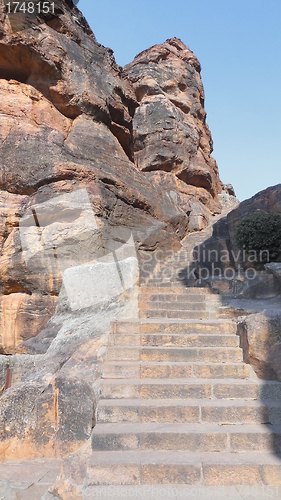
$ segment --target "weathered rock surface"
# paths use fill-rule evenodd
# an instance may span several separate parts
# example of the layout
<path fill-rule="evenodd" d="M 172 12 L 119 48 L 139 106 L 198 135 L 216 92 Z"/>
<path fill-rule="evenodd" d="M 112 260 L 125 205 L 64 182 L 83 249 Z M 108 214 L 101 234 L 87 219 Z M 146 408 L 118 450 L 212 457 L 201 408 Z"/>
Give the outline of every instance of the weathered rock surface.
<path fill-rule="evenodd" d="M 96 337 L 67 352 L 56 353 L 40 363 L 40 368 L 4 392 L 0 400 L 1 438 L 0 457 L 1 461 L 37 458 L 41 456 L 49 457 L 64 456 L 81 446 L 90 436 L 95 420 L 95 395 L 92 382 L 99 377 L 100 364 L 97 355 L 101 345 L 99 337 Z"/>
<path fill-rule="evenodd" d="M 45 18 L 39 29 L 25 29 L 17 34 L 13 33 L 8 15 L 4 15 L 4 19 L 1 24 L 1 54 L 0 59 L 1 77 L 7 80 L 14 79 L 22 83 L 28 84 L 40 91 L 63 115 L 73 119 L 84 113 L 92 116 L 113 128 L 125 146 L 130 135 L 131 121 L 131 116 L 136 105 L 134 93 L 129 82 L 121 68 L 117 66 L 110 50 L 103 47 L 97 43 L 94 36 L 78 8 L 71 11 L 65 2 L 58 0 L 56 4 L 58 15 L 52 20 Z"/>
<path fill-rule="evenodd" d="M 49 321 L 45 328 L 40 331 L 41 332 L 34 337 L 27 339 L 19 345 L 16 351 L 16 354 L 24 353 L 36 355 L 45 354 L 50 346 L 53 340 L 57 335 L 60 329 L 61 324 L 52 323 L 52 321 Z M 43 317 L 45 318 L 45 314 Z"/>
<path fill-rule="evenodd" d="M 264 265 L 265 269 L 269 274 L 273 274 L 278 280 L 281 286 L 281 263 L 277 262 L 272 262 Z"/>
<path fill-rule="evenodd" d="M 259 378 L 266 380 L 277 380 L 281 381 L 281 367 L 280 363 L 281 355 L 281 342 L 280 338 L 281 322 L 281 310 L 269 310 L 256 314 L 252 314 L 238 323 L 246 362 L 251 364 Z"/>
<path fill-rule="evenodd" d="M 206 122 L 206 113 L 204 109 L 204 90 L 200 75 L 201 68 L 199 62 L 193 52 L 177 38 L 168 39 L 164 44 L 154 46 L 144 51 L 135 57 L 134 61 L 125 67 L 132 82 L 140 105 L 136 110 L 133 120 L 135 162 L 139 169 L 147 172 L 162 171 L 169 172 L 171 177 L 175 177 L 178 184 L 178 190 L 184 196 L 184 184 L 206 189 L 214 198 L 209 197 L 209 207 L 214 211 L 217 194 L 221 192 L 222 184 L 219 178 L 216 162 L 211 156 L 213 145 L 211 135 Z"/>
<path fill-rule="evenodd" d="M 0 51 L 0 90 L 1 104 L 0 125 L 1 149 L 0 194 L 2 224 L 0 232 L 2 250 L 0 260 L 1 281 L 0 292 L 5 296 L 1 305 L 5 318 L 5 338 L 2 342 L 2 351 L 12 353 L 20 342 L 38 334 L 52 315 L 62 282 L 62 276 L 46 259 L 30 268 L 22 256 L 19 222 L 31 207 L 41 205 L 59 195 L 86 188 L 94 212 L 104 228 L 104 220 L 112 227 L 122 225 L 131 229 L 139 251 L 155 250 L 159 247 L 178 248 L 180 239 L 189 231 L 202 229 L 207 223 L 211 212 L 219 210 L 216 194 L 221 188 L 214 160 L 209 156 L 211 148 L 211 137 L 205 122 L 205 113 L 203 109 L 203 89 L 199 73 L 199 63 L 193 54 L 178 39 L 163 44 L 163 51 L 170 54 L 167 61 L 161 60 L 159 64 L 162 85 L 166 88 L 165 65 L 175 85 L 179 83 L 178 92 L 170 90 L 168 95 L 176 94 L 168 106 L 174 106 L 183 124 L 183 136 L 176 140 L 175 120 L 171 120 L 168 132 L 172 134 L 164 148 L 174 154 L 177 148 L 180 159 L 190 157 L 181 171 L 186 173 L 194 160 L 193 156 L 204 154 L 208 157 L 205 163 L 211 166 L 207 176 L 211 182 L 190 182 L 182 177 L 178 169 L 176 175 L 161 171 L 144 174 L 132 163 L 134 146 L 139 140 L 132 141 L 132 118 L 138 105 L 133 86 L 125 72 L 116 65 L 111 51 L 97 43 L 93 34 L 78 9 L 70 10 L 64 2 L 57 1 L 58 13 L 56 19 L 47 19 L 38 27 L 15 32 L 7 15 L 2 13 Z M 33 315 L 28 331 L 17 335 L 19 328 L 18 310 L 29 318 Z M 58 247 L 58 239 L 54 235 L 58 228 L 57 220 L 50 218 L 42 234 L 53 232 L 53 244 Z M 171 102 L 176 100 L 189 99 L 193 102 L 188 114 Z M 184 66 L 185 90 L 181 86 L 180 73 Z M 156 149 L 165 140 L 161 135 L 155 144 Z M 129 72 L 137 71 L 137 58 Z M 44 303 L 37 306 L 40 295 Z M 164 124 L 165 113 L 159 117 Z M 66 198 L 64 211 L 68 209 Z"/>
<path fill-rule="evenodd" d="M 181 240 L 188 232 L 200 230 L 206 226 L 211 215 L 220 211 L 218 195 L 222 188 L 215 161 L 211 156 L 212 140 L 205 119 L 203 86 L 200 77 L 200 66 L 194 54 L 178 39 L 172 39 L 139 55 L 127 69 L 129 75 L 115 63 L 112 51 L 100 45 L 79 10 L 63 0 L 56 0 L 56 16 L 41 16 L 39 24 L 27 16 L 23 24 L 23 15 L 16 24 L 5 12 L 4 1 L 0 0 L 0 246 L 0 313 L 0 355 L 8 354 L 13 373 L 12 387 L 3 394 L 0 401 L 0 456 L 2 460 L 48 456 L 63 456 L 77 449 L 90 435 L 95 405 L 94 383 L 99 374 L 99 360 L 103 350 L 102 336 L 108 330 L 109 322 L 122 313 L 125 318 L 136 315 L 137 258 L 124 255 L 120 260 L 117 252 L 133 238 L 138 261 L 159 248 L 173 250 L 179 249 Z M 124 262 L 115 268 L 115 287 L 106 301 L 83 300 L 83 271 L 87 276 L 87 282 L 97 276 L 97 261 L 108 255 Z M 1 385 L 5 381 L 6 359 L 1 355 Z M 80 286 L 80 300 L 70 301 Z M 128 270 L 129 284 L 124 279 L 124 271 Z M 80 401 L 76 409 L 72 406 L 75 400 Z"/>
<path fill-rule="evenodd" d="M 51 200 L 59 195 L 86 188 L 94 213 L 103 226 L 105 221 L 112 226 L 124 225 L 132 229 L 136 243 L 152 249 L 158 243 L 176 247 L 180 244 L 176 231 L 182 237 L 188 229 L 188 217 L 181 207 L 176 205 L 164 190 L 159 192 L 160 205 L 155 198 L 155 189 L 129 160 L 117 139 L 105 124 L 93 120 L 92 116 L 82 115 L 73 120 L 65 117 L 38 91 L 31 86 L 14 81 L 0 80 L 1 106 L 0 125 L 2 141 L 0 146 L 2 162 L 1 171 L 1 239 L 2 251 L 0 259 L 1 281 L 0 290 L 4 297 L 1 308 L 4 313 L 8 306 L 9 311 L 3 320 L 11 324 L 5 331 L 5 346 L 13 347 L 26 338 L 24 332 L 21 338 L 15 337 L 18 326 L 12 320 L 16 320 L 18 307 L 21 303 L 21 314 L 32 314 L 29 310 L 33 302 L 34 316 L 39 315 L 40 319 L 29 324 L 29 338 L 39 333 L 54 312 L 55 299 L 60 290 L 62 282 L 61 274 L 52 268 L 46 259 L 42 264 L 27 268 L 21 249 L 20 221 L 27 211 Z M 66 244 L 58 230 L 58 221 L 61 226 L 67 221 L 57 219 L 57 212 L 54 220 L 51 216 L 45 225 L 43 233 L 53 233 L 53 246 Z M 73 238 L 78 245 L 83 229 L 83 216 Z M 44 303 L 37 308 L 39 294 L 46 303 L 46 315 L 42 314 Z M 62 211 L 69 210 L 69 201 L 67 197 Z M 22 304 L 27 304 L 25 313 Z"/>
<path fill-rule="evenodd" d="M 9 354 L 15 354 L 18 345 L 25 340 L 35 337 L 45 326 L 46 322 L 46 318 L 51 317 L 55 311 L 58 297 L 42 295 L 38 293 L 31 294 L 21 293 L 12 293 L 7 295 L 3 295 L 0 300 L 0 342 L 2 353 Z"/>
<path fill-rule="evenodd" d="M 243 250 L 239 249 L 235 240 L 237 226 L 243 217 L 257 211 L 263 211 L 267 213 L 281 213 L 281 184 L 268 188 L 258 193 L 251 198 L 242 202 L 214 225 L 212 237 L 208 239 L 201 245 L 195 249 L 195 256 L 198 278 L 201 274 L 201 284 L 209 285 L 225 294 L 248 298 L 268 298 L 276 296 L 280 293 L 280 281 L 273 267 L 270 272 L 271 266 L 277 266 L 278 264 L 268 264 L 268 269 L 264 270 L 261 257 L 258 253 L 253 252 L 248 254 Z"/>
<path fill-rule="evenodd" d="M 259 192 L 251 198 L 240 203 L 239 206 L 228 214 L 227 219 L 228 228 L 231 245 L 235 251 L 237 248 L 235 238 L 236 230 L 237 226 L 242 218 L 247 215 L 255 211 L 263 211 L 267 213 L 281 213 L 281 184 L 270 187 Z"/>

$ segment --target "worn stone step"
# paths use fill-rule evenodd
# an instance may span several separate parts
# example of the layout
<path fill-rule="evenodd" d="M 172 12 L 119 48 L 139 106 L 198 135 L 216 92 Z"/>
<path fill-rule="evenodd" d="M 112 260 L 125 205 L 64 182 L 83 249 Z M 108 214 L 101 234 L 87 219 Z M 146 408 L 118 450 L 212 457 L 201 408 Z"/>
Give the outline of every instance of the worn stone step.
<path fill-rule="evenodd" d="M 168 302 L 191 303 L 205 303 L 206 297 L 220 302 L 218 296 L 207 295 L 202 293 L 198 294 L 184 293 L 166 293 L 164 290 L 164 293 L 139 293 L 139 302 L 142 301 L 145 303 L 158 302 Z"/>
<path fill-rule="evenodd" d="M 154 269 L 153 273 L 146 277 L 146 282 L 151 282 L 160 280 L 165 281 L 178 282 L 188 278 L 188 270 L 192 271 L 196 266 L 192 266 L 189 270 L 181 264 L 179 265 L 176 263 L 168 266 L 164 264 L 161 266 Z M 192 277 L 192 275 L 189 276 Z"/>
<path fill-rule="evenodd" d="M 161 422 L 166 423 L 170 422 L 185 423 L 204 423 L 232 424 L 261 423 L 281 424 L 281 403 L 272 403 L 270 402 L 266 405 L 256 400 L 208 400 L 163 400 L 121 399 L 111 400 L 100 400 L 97 410 L 97 422 L 102 423 L 135 422 Z"/>
<path fill-rule="evenodd" d="M 205 295 L 216 296 L 220 296 L 212 290 L 208 288 L 200 287 L 187 287 L 181 282 L 176 285 L 177 286 L 172 286 L 171 283 L 166 283 L 162 288 L 160 283 L 153 287 L 153 283 L 147 284 L 142 284 L 140 287 L 140 293 L 157 294 L 161 293 L 174 294 L 188 294 L 188 295 L 192 294 L 197 296 L 201 294 L 205 296 Z"/>
<path fill-rule="evenodd" d="M 227 379 L 229 380 L 195 379 L 190 379 L 173 379 L 169 380 L 165 379 L 150 379 L 118 380 L 104 379 L 100 381 L 101 393 L 100 399 L 128 398 L 139 399 L 139 398 L 148 399 L 246 399 L 259 399 L 261 388 L 260 384 L 252 380 Z"/>
<path fill-rule="evenodd" d="M 209 318 L 209 314 L 207 311 L 187 310 L 189 309 L 184 310 L 180 310 L 158 309 L 140 309 L 139 314 L 139 318 L 169 318 L 192 319 L 196 319 L 200 320 Z"/>
<path fill-rule="evenodd" d="M 243 359 L 243 350 L 239 348 L 223 347 L 225 348 L 210 347 L 206 348 L 202 347 L 132 347 L 121 347 L 116 346 L 107 348 L 106 359 L 108 361 L 156 361 L 193 362 L 231 362 L 241 362 Z"/>
<path fill-rule="evenodd" d="M 183 259 L 179 260 L 177 260 L 173 261 L 167 265 L 165 262 L 158 267 L 157 268 L 154 273 L 149 279 L 157 278 L 162 277 L 166 279 L 170 279 L 178 277 L 179 273 L 186 271 L 186 270 L 187 265 L 192 265 L 192 263 L 190 260 L 188 263 Z"/>
<path fill-rule="evenodd" d="M 184 281 L 180 280 L 171 280 L 157 279 L 153 278 L 155 279 L 150 279 L 145 282 L 146 283 L 141 283 L 141 287 L 159 287 L 168 289 L 173 287 L 178 288 L 182 287 L 186 287 Z"/>
<path fill-rule="evenodd" d="M 161 272 L 154 276 L 148 279 L 145 283 L 141 283 L 141 286 L 160 286 L 158 285 L 163 286 L 172 287 L 181 286 L 188 287 L 188 280 L 186 274 L 183 269 L 182 271 L 181 269 L 180 273 L 174 272 L 173 275 L 165 275 L 167 274 Z"/>
<path fill-rule="evenodd" d="M 127 423 L 112 423 L 97 424 L 92 433 L 92 449 L 97 451 L 110 450 L 114 451 L 127 450 L 161 450 L 166 451 L 170 450 L 202 452 L 237 452 L 262 451 L 281 453 L 281 426 L 256 424 L 232 425 L 199 424 L 177 423 Z"/>
<path fill-rule="evenodd" d="M 171 347 L 175 346 L 186 347 L 239 347 L 240 338 L 236 335 L 208 335 L 200 334 L 196 335 L 181 333 L 183 334 L 166 335 L 168 334 L 111 334 L 109 339 L 108 346 L 160 346 Z"/>
<path fill-rule="evenodd" d="M 168 283 L 176 285 L 180 283 L 180 282 L 184 282 L 184 278 L 182 278 L 175 273 L 171 269 L 171 273 L 167 273 L 159 272 L 151 276 L 146 282 L 147 283 L 160 283 L 158 282 L 164 283 Z"/>
<path fill-rule="evenodd" d="M 151 451 L 135 450 L 131 451 L 93 451 L 89 461 L 88 470 L 88 485 L 161 485 L 167 488 L 169 484 L 185 485 L 185 496 L 186 500 L 194 497 L 195 490 L 190 489 L 190 495 L 186 485 L 197 485 L 201 498 L 219 499 L 226 499 L 225 490 L 215 491 L 213 496 L 207 495 L 211 490 L 204 490 L 203 486 L 221 485 L 225 486 L 232 485 L 243 485 L 252 487 L 257 486 L 255 490 L 250 489 L 249 493 L 253 492 L 252 498 L 279 498 L 281 470 L 281 457 L 265 451 L 261 452 L 233 453 L 226 452 L 220 453 L 207 452 L 203 454 L 196 451 L 189 452 L 183 451 Z M 229 498 L 242 498 L 240 494 L 234 497 L 234 491 L 230 489 Z M 140 499 L 147 499 L 150 492 L 146 491 Z M 137 493 L 132 489 L 132 498 Z M 127 498 L 131 494 L 128 488 Z M 171 498 L 176 498 L 171 492 Z M 268 490 L 266 485 L 270 485 Z M 152 498 L 156 498 L 153 493 Z"/>
<path fill-rule="evenodd" d="M 154 301 L 139 299 L 139 310 L 160 310 L 164 308 L 167 310 L 182 311 L 206 311 L 206 304 L 204 301 L 190 302 L 186 301 L 182 302 L 176 301 Z"/>
<path fill-rule="evenodd" d="M 143 319 L 116 321 L 111 324 L 112 333 L 174 333 L 182 333 L 182 332 L 194 334 L 237 334 L 237 326 L 235 322 L 223 319 L 215 320 L 205 320 L 199 321 L 191 319 L 187 320 L 177 319 L 170 319 L 159 318 L 155 319 Z"/>
<path fill-rule="evenodd" d="M 182 362 L 154 362 L 144 361 L 140 362 L 120 361 L 106 361 L 103 366 L 103 378 L 115 379 L 122 378 L 128 379 L 145 378 L 167 378 L 171 379 L 176 378 L 189 378 L 193 377 L 200 378 L 235 378 L 244 379 L 250 377 L 249 365 L 242 362 L 238 363 L 214 363 L 196 362 L 192 363 Z"/>

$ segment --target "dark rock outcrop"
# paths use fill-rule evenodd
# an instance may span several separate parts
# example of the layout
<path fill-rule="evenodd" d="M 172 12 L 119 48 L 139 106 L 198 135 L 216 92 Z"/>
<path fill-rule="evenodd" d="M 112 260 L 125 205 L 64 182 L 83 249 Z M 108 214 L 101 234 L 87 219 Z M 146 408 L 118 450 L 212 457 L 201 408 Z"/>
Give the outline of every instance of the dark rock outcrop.
<path fill-rule="evenodd" d="M 210 286 L 224 293 L 239 297 L 252 298 L 267 298 L 277 296 L 280 292 L 280 284 L 275 272 L 270 274 L 264 268 L 262 261 L 263 254 L 258 253 L 253 251 L 248 254 L 245 250 L 241 250 L 237 245 L 236 240 L 236 233 L 237 227 L 242 218 L 257 211 L 268 213 L 281 213 L 281 184 L 268 188 L 258 193 L 251 198 L 244 201 L 222 218 L 214 225 L 212 237 L 207 240 L 195 249 L 196 271 L 202 285 Z"/>
<path fill-rule="evenodd" d="M 239 206 L 227 215 L 227 222 L 230 241 L 231 245 L 234 250 L 238 250 L 235 239 L 236 231 L 237 226 L 243 217 L 247 215 L 256 211 L 262 211 L 268 213 L 281 213 L 281 184 L 277 184 L 279 185 L 269 187 L 259 192 L 249 199 L 246 200 L 239 204 Z"/>

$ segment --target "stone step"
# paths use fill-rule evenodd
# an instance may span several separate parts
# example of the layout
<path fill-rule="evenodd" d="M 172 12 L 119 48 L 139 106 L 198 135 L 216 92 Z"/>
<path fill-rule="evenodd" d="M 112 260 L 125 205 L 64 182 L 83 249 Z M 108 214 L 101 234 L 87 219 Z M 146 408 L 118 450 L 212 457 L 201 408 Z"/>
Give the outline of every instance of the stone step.
<path fill-rule="evenodd" d="M 142 280 L 140 284 L 142 287 L 143 285 L 148 286 L 156 286 L 160 285 L 164 287 L 169 287 L 173 286 L 178 287 L 182 286 L 184 287 L 186 286 L 184 280 L 178 279 L 180 278 L 174 279 L 176 278 L 170 279 L 164 279 L 164 277 L 158 277 L 160 278 L 155 277 L 151 277 L 143 283 L 142 284 Z"/>
<path fill-rule="evenodd" d="M 139 307 L 144 309 L 163 308 L 167 306 L 172 309 L 180 308 L 178 310 L 185 309 L 205 310 L 209 307 L 221 307 L 221 299 L 216 295 L 207 295 L 199 294 L 201 295 L 181 294 L 167 294 L 164 289 L 162 294 L 160 291 L 158 294 L 139 293 L 138 300 Z"/>
<path fill-rule="evenodd" d="M 169 274 L 165 272 L 165 269 L 158 271 L 156 275 L 152 275 L 144 282 L 139 283 L 141 286 L 146 285 L 150 286 L 157 285 L 155 286 L 170 284 L 167 286 L 182 286 L 189 287 L 189 282 L 188 278 L 194 278 L 194 276 L 188 276 L 188 272 L 183 268 L 178 268 L 173 270 Z"/>
<path fill-rule="evenodd" d="M 195 335 L 182 333 L 173 335 L 161 334 L 121 334 L 111 334 L 109 338 L 108 346 L 145 346 L 186 347 L 239 347 L 240 338 L 236 335 L 209 335 L 199 334 Z"/>
<path fill-rule="evenodd" d="M 206 311 L 206 304 L 204 301 L 200 302 L 190 302 L 184 301 L 186 302 L 172 301 L 154 301 L 139 299 L 139 310 L 160 310 L 164 308 L 167 310 L 182 311 L 187 311 L 185 310 L 194 311 Z"/>
<path fill-rule="evenodd" d="M 154 272 L 157 272 L 156 276 L 162 272 L 166 274 L 165 275 L 169 276 L 169 271 L 167 270 L 170 270 L 170 275 L 172 275 L 172 273 L 177 273 L 184 270 L 189 266 L 191 269 L 191 266 L 195 266 L 196 263 L 192 259 L 183 257 L 184 258 L 176 258 L 172 261 L 167 264 L 168 263 L 160 263 L 160 264 Z"/>
<path fill-rule="evenodd" d="M 171 278 L 166 278 L 165 275 L 160 275 L 156 277 L 152 277 L 148 280 L 146 281 L 145 285 L 148 286 L 157 286 L 159 285 L 164 287 L 179 286 L 187 286 L 186 280 L 182 279 L 178 276 L 176 274 Z"/>
<path fill-rule="evenodd" d="M 123 399 L 110 400 L 101 400 L 98 405 L 97 418 L 97 423 L 144 422 L 159 422 L 166 423 L 170 422 L 185 423 L 217 423 L 221 425 L 230 424 L 262 423 L 281 424 L 281 402 L 275 403 L 270 402 L 266 405 L 256 400 L 214 400 L 204 399 L 196 401 L 167 399 L 163 400 Z"/>
<path fill-rule="evenodd" d="M 169 318 L 192 319 L 196 319 L 200 320 L 205 319 L 209 319 L 209 312 L 205 311 L 187 310 L 189 309 L 183 310 L 178 310 L 156 309 L 152 309 L 146 310 L 144 309 L 139 311 L 139 318 Z"/>
<path fill-rule="evenodd" d="M 234 322 L 223 319 L 215 320 L 205 320 L 199 321 L 190 319 L 188 320 L 156 318 L 158 319 L 143 319 L 116 321 L 111 324 L 112 332 L 115 333 L 171 333 L 182 333 L 182 332 L 194 334 L 237 334 L 237 326 Z"/>
<path fill-rule="evenodd" d="M 215 363 L 193 362 L 195 363 L 179 362 L 175 363 L 171 362 L 148 362 L 144 361 L 140 363 L 138 362 L 133 363 L 129 361 L 106 361 L 103 366 L 103 379 L 132 379 L 153 378 L 157 379 L 167 378 L 171 379 L 176 378 L 210 378 L 215 379 L 222 378 L 235 378 L 244 379 L 250 377 L 250 372 L 249 365 L 242 362 L 238 363 Z"/>
<path fill-rule="evenodd" d="M 155 270 L 155 269 L 144 277 L 141 273 L 141 285 L 147 284 L 155 282 L 165 283 L 169 282 L 173 284 L 180 283 L 187 287 L 196 287 L 197 289 L 198 284 L 196 281 L 196 276 L 194 271 L 196 271 L 196 265 L 193 263 L 188 267 L 181 264 L 180 266 L 174 266 L 168 269 L 163 267 L 163 268 Z M 200 288 L 204 287 L 201 281 Z"/>
<path fill-rule="evenodd" d="M 230 425 L 203 424 L 173 423 L 127 423 L 105 423 L 97 424 L 92 433 L 92 450 L 97 451 L 145 450 L 158 451 L 169 451 L 167 450 L 194 452 L 247 452 L 252 451 L 281 453 L 281 426 L 256 424 Z"/>
<path fill-rule="evenodd" d="M 219 297 L 215 295 L 214 296 L 210 295 L 206 295 L 201 293 L 197 295 L 198 294 L 182 293 L 177 294 L 171 293 L 167 293 L 164 289 L 163 293 L 157 292 L 159 293 L 144 293 L 140 292 L 138 298 L 139 296 L 139 304 L 141 299 L 144 303 L 163 302 L 168 302 L 191 303 L 204 303 L 206 299 L 214 299 L 220 302 Z"/>
<path fill-rule="evenodd" d="M 155 287 L 152 283 L 145 283 L 140 286 L 140 293 L 146 293 L 151 294 L 149 293 L 157 294 L 161 293 L 174 294 L 188 294 L 201 295 L 220 296 L 212 290 L 208 288 L 200 287 L 186 287 L 182 282 L 178 282 L 175 286 L 172 286 L 171 283 L 166 283 L 161 286 L 161 283 L 157 283 Z"/>
<path fill-rule="evenodd" d="M 115 346 L 107 348 L 106 357 L 107 361 L 150 361 L 193 362 L 216 362 L 220 363 L 225 362 L 241 362 L 243 359 L 243 351 L 239 348 L 224 347 L 220 348 L 214 347 L 148 347 L 121 347 Z"/>
<path fill-rule="evenodd" d="M 161 275 L 161 273 L 168 278 L 170 276 L 176 275 L 176 273 L 178 273 L 183 270 L 189 265 L 190 266 L 195 264 L 196 263 L 191 261 L 193 260 L 186 260 L 185 258 L 181 258 L 181 259 L 176 258 L 176 259 L 167 263 L 167 262 L 160 263 L 160 265 L 155 268 L 154 271 L 153 276 L 157 276 Z"/>
<path fill-rule="evenodd" d="M 101 392 L 100 399 L 111 399 L 118 398 L 126 399 L 130 398 L 135 399 L 219 399 L 223 399 L 227 400 L 234 399 L 260 399 L 261 385 L 254 380 L 246 379 L 241 380 L 235 379 L 222 380 L 202 379 L 188 378 L 190 379 L 139 379 L 127 380 L 101 379 L 100 384 Z M 268 397 L 263 399 L 272 399 Z"/>
<path fill-rule="evenodd" d="M 232 498 L 236 500 L 237 496 L 232 496 L 233 490 L 227 498 L 223 490 L 214 491 L 214 496 L 209 496 L 210 489 L 204 490 L 203 486 L 218 485 L 242 485 L 254 487 L 252 498 L 279 498 L 281 470 L 281 457 L 272 454 L 265 451 L 261 452 L 233 453 L 226 452 L 218 453 L 207 452 L 203 454 L 196 451 L 189 452 L 183 451 L 151 451 L 135 450 L 131 451 L 93 451 L 89 461 L 88 470 L 88 485 L 128 485 L 150 485 L 159 485 L 159 492 L 163 491 L 161 487 L 167 490 L 169 485 L 185 485 L 184 494 L 181 498 L 188 500 L 195 497 L 197 491 L 201 498 L 220 499 Z M 143 496 L 135 498 L 147 499 L 151 492 L 147 489 Z M 160 498 L 177 498 L 172 491 L 171 495 Z M 186 486 L 197 485 L 196 491 Z M 136 489 L 132 489 L 132 499 L 136 494 Z M 126 498 L 131 498 L 129 488 Z M 153 494 L 150 498 L 159 498 Z"/>

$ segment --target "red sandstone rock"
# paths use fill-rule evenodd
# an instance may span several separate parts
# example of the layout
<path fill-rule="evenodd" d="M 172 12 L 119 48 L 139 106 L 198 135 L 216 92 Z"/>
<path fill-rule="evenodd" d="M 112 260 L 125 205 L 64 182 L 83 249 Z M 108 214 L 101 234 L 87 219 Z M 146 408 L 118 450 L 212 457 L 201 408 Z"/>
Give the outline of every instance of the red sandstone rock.
<path fill-rule="evenodd" d="M 88 249 L 97 258 L 116 229 L 115 242 L 123 241 L 118 231 L 122 226 L 132 233 L 140 257 L 159 248 L 179 249 L 181 240 L 189 231 L 203 229 L 211 214 L 220 211 L 217 195 L 221 189 L 215 160 L 211 157 L 212 141 L 205 119 L 203 86 L 200 77 L 200 65 L 193 53 L 177 39 L 170 40 L 139 55 L 127 69 L 128 74 L 115 63 L 112 51 L 99 44 L 78 9 L 70 9 L 65 1 L 57 0 L 58 13 L 55 18 L 44 17 L 35 26 L 29 18 L 15 26 L 4 11 L 2 0 L 0 4 L 0 240 L 1 247 L 0 264 L 1 281 L 0 286 L 0 353 L 42 353 L 49 347 L 53 332 L 45 328 L 54 311 L 62 285 L 62 273 L 54 264 L 55 254 L 76 247 L 77 260 L 87 262 Z M 67 365 L 75 349 L 82 348 L 78 339 L 70 345 L 67 335 L 62 353 L 60 343 L 55 359 L 47 354 L 43 367 L 10 388 L 0 399 L 0 425 L 2 429 L 0 455 L 4 459 L 64 455 L 80 446 L 90 435 L 95 396 L 85 381 L 82 364 L 88 364 L 80 353 Z M 74 192 L 86 189 L 104 243 L 92 239 L 82 216 L 75 214 L 75 233 L 69 235 L 63 216 L 75 213 L 67 197 L 73 195 L 71 203 L 79 205 Z M 43 206 L 50 209 L 44 224 L 31 226 L 32 252 L 24 247 L 20 231 L 22 221 L 35 207 L 38 211 Z M 74 429 L 70 426 L 75 414 L 72 403 L 79 395 L 85 402 Z M 63 196 L 60 220 L 53 217 L 52 200 Z M 89 358 L 92 363 L 92 382 L 98 375 L 98 362 L 89 349 Z M 52 241 L 49 254 L 40 249 L 41 241 Z M 76 322 L 71 334 L 75 335 L 79 329 Z M 62 309 L 67 301 L 64 297 Z"/>
<path fill-rule="evenodd" d="M 200 64 L 192 51 L 177 38 L 171 38 L 161 45 L 156 45 L 144 51 L 135 57 L 134 61 L 125 67 L 132 82 L 140 105 L 136 110 L 133 121 L 135 162 L 140 169 L 144 171 L 163 170 L 180 179 L 186 184 L 206 189 L 215 200 L 222 187 L 216 163 L 211 154 L 213 147 L 211 135 L 206 122 L 206 113 L 204 109 L 204 90 L 200 75 Z"/>
<path fill-rule="evenodd" d="M 93 388 L 93 381 L 100 376 L 100 361 L 96 358 L 101 345 L 99 337 L 90 340 L 66 355 L 58 353 L 43 362 L 39 371 L 29 375 L 25 381 L 19 382 L 6 391 L 0 399 L 0 417 L 1 421 L 0 440 L 0 461 L 27 459 L 33 459 L 44 456 L 49 458 L 64 457 L 76 450 L 90 437 L 92 428 L 95 423 L 95 396 Z"/>

